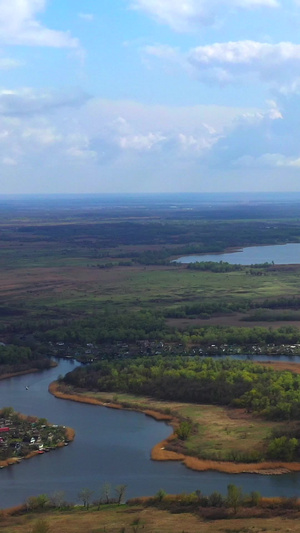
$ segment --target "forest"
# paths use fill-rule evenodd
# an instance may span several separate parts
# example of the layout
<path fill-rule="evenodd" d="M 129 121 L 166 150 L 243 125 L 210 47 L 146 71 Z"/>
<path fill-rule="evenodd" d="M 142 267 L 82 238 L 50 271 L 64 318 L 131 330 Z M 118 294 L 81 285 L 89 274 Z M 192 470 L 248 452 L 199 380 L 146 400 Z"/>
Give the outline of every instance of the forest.
<path fill-rule="evenodd" d="M 40 370 L 50 368 L 52 363 L 51 363 L 50 359 L 42 355 L 37 351 L 32 351 L 30 347 L 8 345 L 4 346 L 0 346 L 0 376 L 37 369 Z"/>
<path fill-rule="evenodd" d="M 246 361 L 233 360 L 228 358 L 172 357 L 155 356 L 147 358 L 124 359 L 117 361 L 103 361 L 87 366 L 78 368 L 65 376 L 64 382 L 73 386 L 92 390 L 126 392 L 167 400 L 237 406 L 242 407 L 252 412 L 273 420 L 300 420 L 300 376 L 291 372 L 277 372 L 271 369 Z"/>

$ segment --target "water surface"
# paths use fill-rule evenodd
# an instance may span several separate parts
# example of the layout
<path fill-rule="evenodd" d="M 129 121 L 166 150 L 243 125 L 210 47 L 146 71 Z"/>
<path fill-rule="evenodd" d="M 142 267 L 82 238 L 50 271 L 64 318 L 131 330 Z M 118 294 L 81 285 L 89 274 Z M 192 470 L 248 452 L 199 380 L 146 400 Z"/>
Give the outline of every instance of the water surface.
<path fill-rule="evenodd" d="M 233 264 L 249 265 L 254 264 L 259 264 L 267 262 L 271 263 L 272 261 L 276 264 L 300 264 L 300 243 L 290 243 L 283 245 L 257 246 L 243 248 L 239 250 L 231 252 L 215 254 L 206 254 L 185 256 L 177 259 L 176 262 L 183 263 L 189 263 L 205 261 L 212 261 L 217 262 L 221 261 Z"/>
<path fill-rule="evenodd" d="M 122 411 L 96 406 L 57 399 L 48 393 L 48 383 L 75 367 L 73 362 L 61 361 L 58 367 L 41 373 L 16 377 L 0 382 L 1 406 L 11 406 L 24 413 L 48 418 L 50 422 L 71 426 L 76 430 L 76 439 L 68 446 L 10 467 L 0 470 L 1 509 L 25 501 L 27 497 L 44 493 L 50 494 L 58 490 L 64 490 L 68 501 L 78 502 L 78 494 L 80 490 L 87 487 L 95 491 L 96 498 L 105 482 L 109 482 L 114 486 L 125 483 L 128 487 L 127 497 L 155 494 L 161 488 L 170 493 L 189 492 L 199 489 L 208 494 L 216 490 L 225 494 L 229 483 L 234 483 L 243 488 L 246 493 L 256 489 L 266 496 L 285 496 L 300 495 L 300 474 L 294 474 L 279 476 L 262 476 L 247 474 L 231 475 L 214 472 L 199 473 L 187 469 L 179 462 L 156 462 L 150 460 L 150 451 L 155 444 L 169 435 L 172 429 L 164 423 L 156 421 L 140 413 Z"/>

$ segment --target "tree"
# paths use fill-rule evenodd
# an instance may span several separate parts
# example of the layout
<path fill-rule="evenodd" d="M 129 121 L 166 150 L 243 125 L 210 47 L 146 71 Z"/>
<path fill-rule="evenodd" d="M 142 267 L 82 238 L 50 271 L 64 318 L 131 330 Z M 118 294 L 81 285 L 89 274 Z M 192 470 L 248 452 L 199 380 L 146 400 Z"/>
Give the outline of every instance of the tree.
<path fill-rule="evenodd" d="M 223 497 L 219 492 L 215 491 L 209 496 L 208 497 L 208 505 L 212 507 L 222 507 L 224 501 Z"/>
<path fill-rule="evenodd" d="M 274 459 L 279 459 L 287 461 L 293 461 L 298 453 L 299 443 L 298 439 L 294 438 L 289 439 L 287 436 L 283 436 L 273 439 L 269 444 L 267 452 L 269 458 Z"/>
<path fill-rule="evenodd" d="M 250 501 L 252 506 L 258 506 L 261 499 L 261 495 L 260 492 L 256 491 L 252 491 L 250 495 Z"/>
<path fill-rule="evenodd" d="M 160 489 L 156 494 L 155 496 L 159 502 L 163 502 L 162 501 L 166 495 L 166 491 L 164 489 Z"/>
<path fill-rule="evenodd" d="M 87 510 L 89 509 L 91 496 L 93 495 L 94 491 L 90 490 L 92 489 L 85 488 L 81 490 L 78 495 L 79 499 L 82 500 L 84 506 Z"/>
<path fill-rule="evenodd" d="M 4 407 L 1 411 L 1 413 L 2 417 L 7 418 L 8 418 L 13 415 L 14 411 L 15 410 L 11 407 Z"/>
<path fill-rule="evenodd" d="M 117 497 L 117 503 L 120 505 L 122 503 L 127 487 L 127 485 L 126 484 L 122 484 L 117 486 L 116 486 L 114 490 L 115 490 Z"/>
<path fill-rule="evenodd" d="M 63 507 L 65 504 L 65 495 L 64 491 L 56 491 L 51 497 L 50 499 L 51 503 L 54 507 L 59 508 Z"/>
<path fill-rule="evenodd" d="M 105 482 L 102 488 L 102 499 L 105 501 L 103 502 L 107 504 L 110 502 L 111 496 L 111 484 Z"/>
<path fill-rule="evenodd" d="M 49 500 L 48 496 L 45 494 L 41 494 L 41 495 L 29 497 L 26 501 L 26 505 L 28 510 L 33 510 L 42 509 L 45 507 Z"/>
<path fill-rule="evenodd" d="M 179 426 L 176 430 L 176 433 L 179 439 L 184 440 L 186 440 L 190 435 L 192 431 L 192 426 L 191 422 L 187 421 L 182 421 Z"/>
<path fill-rule="evenodd" d="M 229 507 L 233 507 L 234 511 L 235 515 L 236 514 L 238 507 L 241 505 L 242 501 L 242 489 L 233 484 L 229 484 L 227 487 L 227 504 Z"/>

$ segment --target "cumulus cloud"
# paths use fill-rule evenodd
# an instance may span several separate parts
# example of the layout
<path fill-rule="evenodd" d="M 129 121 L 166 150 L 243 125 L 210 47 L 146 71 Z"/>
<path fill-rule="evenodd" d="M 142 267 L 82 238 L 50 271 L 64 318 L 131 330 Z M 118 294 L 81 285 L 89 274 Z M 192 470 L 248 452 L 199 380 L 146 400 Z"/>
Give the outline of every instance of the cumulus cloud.
<path fill-rule="evenodd" d="M 71 95 L 24 89 L 20 91 L 0 90 L 0 147 L 1 191 L 5 176 L 9 176 L 8 183 L 12 183 L 12 175 L 20 181 L 20 190 L 26 191 L 24 175 L 30 176 L 32 187 L 44 176 L 48 176 L 50 188 L 43 184 L 44 190 L 55 192 L 74 175 L 82 184 L 81 190 L 88 190 L 89 180 L 95 180 L 97 175 L 104 175 L 114 180 L 119 176 L 127 175 L 132 177 L 141 176 L 141 185 L 153 171 L 162 179 L 162 172 L 166 173 L 164 179 L 181 171 L 186 175 L 191 165 L 198 165 L 201 160 L 222 136 L 228 125 L 233 123 L 236 117 L 247 113 L 251 114 L 251 110 L 211 106 L 174 107 L 149 105 L 123 101 L 115 102 L 94 98 L 81 100 Z M 64 174 L 64 179 L 61 183 L 53 181 L 53 176 Z M 94 182 L 91 186 L 91 191 L 97 187 Z M 70 190 L 74 190 L 73 184 L 69 182 Z"/>
<path fill-rule="evenodd" d="M 60 100 L 57 95 L 51 100 L 49 94 L 47 105 L 37 104 L 38 96 L 43 103 L 44 93 L 34 92 L 34 112 L 25 113 L 9 112 L 0 112 L 0 150 L 1 186 L 5 176 L 16 176 L 22 184 L 24 175 L 29 175 L 32 183 L 47 175 L 51 186 L 48 191 L 60 191 L 63 184 L 68 183 L 70 191 L 75 191 L 72 181 L 74 175 L 82 190 L 113 190 L 118 182 L 118 190 L 199 190 L 201 182 L 204 189 L 219 180 L 219 188 L 227 189 L 226 179 L 240 189 L 238 180 L 244 180 L 244 187 L 258 185 L 253 178 L 275 173 L 278 184 L 287 183 L 290 176 L 298 180 L 300 168 L 299 127 L 300 116 L 299 95 L 280 96 L 266 103 L 265 109 L 245 109 L 211 106 L 174 107 L 149 105 L 124 101 L 117 102 L 92 98 L 82 103 L 68 105 L 65 94 Z M 53 176 L 65 176 L 61 183 L 58 178 L 55 183 Z M 64 100 L 66 105 L 53 105 Z M 14 111 L 20 109 L 15 105 Z"/>
<path fill-rule="evenodd" d="M 46 0 L 0 0 L 0 43 L 7 45 L 15 45 L 42 46 L 60 48 L 79 48 L 79 41 L 71 36 L 68 32 L 64 32 L 50 29 L 40 23 L 37 17 L 39 13 L 43 12 L 46 6 Z"/>
<path fill-rule="evenodd" d="M 222 85 L 244 81 L 261 81 L 279 89 L 282 93 L 295 92 L 300 89 L 300 45 L 289 42 L 282 42 L 275 44 L 247 40 L 243 41 L 218 43 L 197 47 L 190 50 L 188 54 L 180 54 L 177 49 L 164 46 L 147 46 L 144 51 L 151 56 L 178 64 L 197 77 L 199 81 L 206 83 L 217 83 Z"/>
<path fill-rule="evenodd" d="M 152 158 L 154 163 L 156 158 L 170 158 L 176 161 L 190 158 L 199 159 L 220 137 L 226 125 L 233 122 L 235 117 L 248 111 L 239 109 L 233 109 L 220 106 L 197 106 L 172 108 L 167 106 L 144 105 L 133 102 L 110 102 L 92 98 L 82 110 L 82 123 L 89 132 L 92 149 L 98 153 L 99 161 L 106 162 L 119 159 L 126 153 L 136 158 Z"/>
<path fill-rule="evenodd" d="M 277 0 L 184 0 L 132 0 L 130 5 L 132 9 L 139 10 L 153 17 L 160 22 L 168 25 L 176 31 L 183 32 L 190 31 L 196 28 L 214 23 L 217 15 L 228 15 L 232 9 L 249 9 L 265 7 L 270 8 L 278 7 L 279 3 Z"/>
<path fill-rule="evenodd" d="M 241 115 L 216 142 L 207 156 L 207 164 L 209 168 L 228 169 L 245 169 L 254 172 L 253 179 L 266 169 L 275 170 L 281 173 L 282 185 L 289 177 L 291 172 L 300 171 L 300 154 L 298 128 L 300 118 L 299 105 L 299 95 L 288 97 L 280 95 L 278 103 L 272 101 L 268 102 L 269 109 L 262 112 Z"/>

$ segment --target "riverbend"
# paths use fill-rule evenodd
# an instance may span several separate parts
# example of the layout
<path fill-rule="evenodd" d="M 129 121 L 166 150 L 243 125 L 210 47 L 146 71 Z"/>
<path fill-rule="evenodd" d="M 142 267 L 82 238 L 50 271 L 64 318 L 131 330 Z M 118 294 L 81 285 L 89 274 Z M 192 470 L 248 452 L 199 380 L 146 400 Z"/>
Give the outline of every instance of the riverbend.
<path fill-rule="evenodd" d="M 198 489 L 207 494 L 217 490 L 225 495 L 228 483 L 234 483 L 243 488 L 244 492 L 258 490 L 266 496 L 297 496 L 300 490 L 300 474 L 295 473 L 278 476 L 264 476 L 249 474 L 229 474 L 211 471 L 196 472 L 186 468 L 178 461 L 165 462 L 151 461 L 151 451 L 154 446 L 168 437 L 172 431 L 165 422 L 159 422 L 140 413 L 105 408 L 97 406 L 61 400 L 49 394 L 48 385 L 59 376 L 73 369 L 77 363 L 61 360 L 57 368 L 35 374 L 16 377 L 0 382 L 2 406 L 12 406 L 15 410 L 41 417 L 46 417 L 50 422 L 73 427 L 76 433 L 76 439 L 69 446 L 8 468 L 0 470 L 1 507 L 5 508 L 23 502 L 30 496 L 43 493 L 52 494 L 56 491 L 64 491 L 67 499 L 74 502 L 78 501 L 78 492 L 87 486 L 98 494 L 104 483 L 109 482 L 114 486 L 125 483 L 128 487 L 126 497 L 131 497 L 153 495 L 161 488 L 172 494 L 184 492 L 191 492 Z M 24 389 L 27 384 L 29 390 Z"/>

